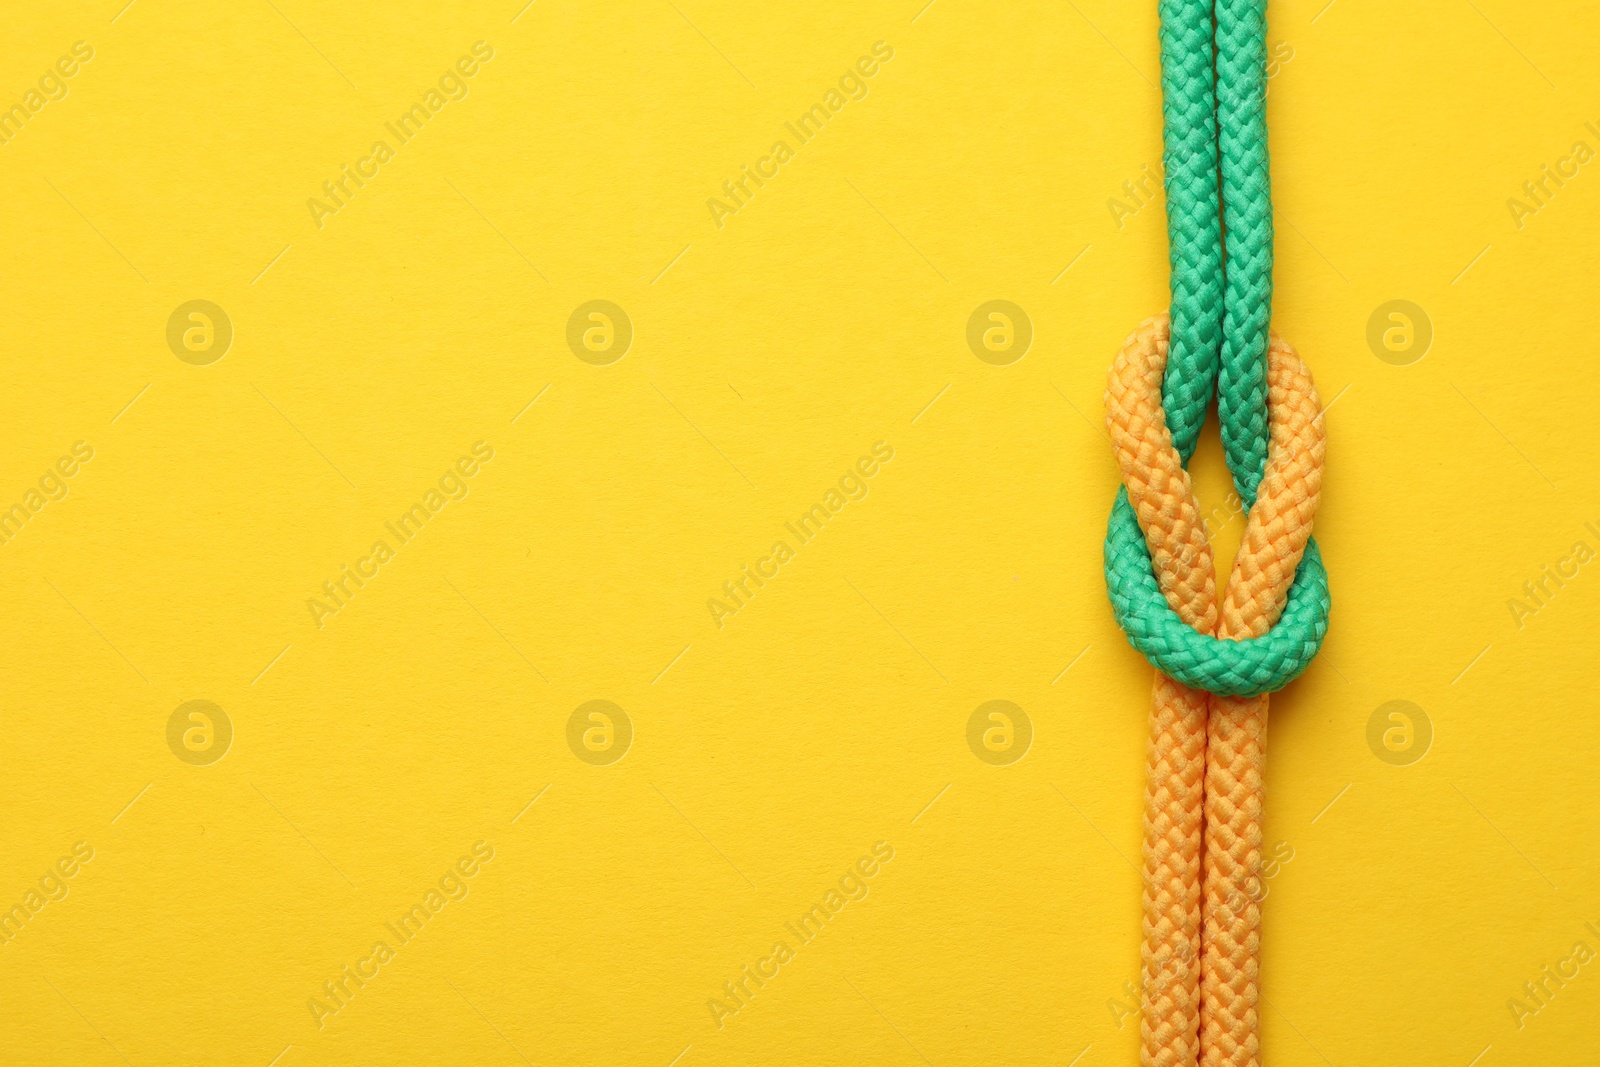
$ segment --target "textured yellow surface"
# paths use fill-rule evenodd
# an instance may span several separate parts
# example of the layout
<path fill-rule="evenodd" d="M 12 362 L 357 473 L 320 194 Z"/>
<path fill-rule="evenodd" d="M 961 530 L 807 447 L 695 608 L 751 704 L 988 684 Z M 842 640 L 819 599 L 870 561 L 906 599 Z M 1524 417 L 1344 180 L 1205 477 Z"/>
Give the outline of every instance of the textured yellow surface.
<path fill-rule="evenodd" d="M 1103 372 L 1125 334 L 1166 302 L 1154 3 L 761 4 L 700 0 L 425 4 L 113 1 L 12 5 L 1 52 L 0 211 L 0 427 L 0 638 L 5 748 L 0 870 L 0 1061 L 10 1064 L 1112 1065 L 1136 1062 L 1140 824 L 1149 670 L 1112 626 L 1099 551 L 1116 472 L 1099 428 Z M 1319 532 L 1336 602 L 1323 657 L 1272 705 L 1264 1039 L 1273 1065 L 1593 1063 L 1600 989 L 1596 663 L 1600 482 L 1595 472 L 1600 13 L 1579 2 L 1272 0 L 1270 118 L 1279 233 L 1275 324 L 1305 355 L 1332 410 Z M 1195 467 L 1223 544 L 1240 533 L 1213 437 Z"/>

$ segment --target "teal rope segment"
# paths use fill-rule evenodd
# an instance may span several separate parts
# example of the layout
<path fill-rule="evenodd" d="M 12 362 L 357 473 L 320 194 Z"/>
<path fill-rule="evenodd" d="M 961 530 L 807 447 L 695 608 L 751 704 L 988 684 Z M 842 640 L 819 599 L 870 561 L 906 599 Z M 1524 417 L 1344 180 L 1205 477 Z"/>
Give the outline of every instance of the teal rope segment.
<path fill-rule="evenodd" d="M 1223 305 L 1223 343 L 1218 389 L 1220 432 L 1236 491 L 1247 506 L 1254 503 L 1268 455 L 1267 356 L 1273 289 L 1273 219 L 1266 117 L 1266 0 L 1216 0 L 1219 151 L 1225 235 L 1225 287 Z"/>
<path fill-rule="evenodd" d="M 1212 10 L 1210 0 L 1161 0 L 1159 7 L 1164 125 L 1164 164 L 1171 274 L 1171 333 L 1169 360 L 1163 379 L 1163 403 L 1174 444 L 1185 463 L 1192 457 L 1216 383 L 1222 340 L 1223 252 L 1219 195 L 1216 103 L 1214 89 Z"/>

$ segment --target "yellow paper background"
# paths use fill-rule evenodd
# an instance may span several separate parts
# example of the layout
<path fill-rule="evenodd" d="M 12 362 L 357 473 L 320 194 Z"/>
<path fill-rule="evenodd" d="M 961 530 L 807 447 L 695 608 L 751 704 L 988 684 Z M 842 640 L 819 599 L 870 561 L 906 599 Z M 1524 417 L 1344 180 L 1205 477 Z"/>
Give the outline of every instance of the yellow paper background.
<path fill-rule="evenodd" d="M 1115 211 L 1162 150 L 1154 3 L 752 5 L 715 0 L 422 4 L 108 2 L 16 5 L 0 38 L 0 107 L 20 99 L 79 40 L 94 53 L 0 150 L 3 391 L 0 507 L 18 503 L 79 440 L 94 454 L 1 550 L 4 765 L 0 908 L 12 908 L 81 840 L 94 854 L 0 949 L 0 1062 L 19 1064 L 1078 1064 L 1136 1063 L 1140 815 L 1149 669 L 1118 635 L 1105 601 L 1099 544 L 1117 476 L 1099 426 L 1104 371 L 1123 336 L 1167 300 L 1162 204 Z M 1303 351 L 1332 410 L 1320 536 L 1336 603 L 1324 655 L 1273 703 L 1266 836 L 1294 853 L 1267 883 L 1263 1034 L 1274 1065 L 1593 1063 L 1600 965 L 1592 962 L 1520 1017 L 1507 1003 L 1584 943 L 1600 951 L 1594 656 L 1600 565 L 1583 566 L 1521 619 L 1507 604 L 1582 541 L 1600 550 L 1600 491 L 1592 455 L 1600 163 L 1583 167 L 1519 225 L 1506 202 L 1583 141 L 1600 150 L 1600 14 L 1580 3 L 1273 1 L 1270 119 L 1278 235 L 1274 324 Z M 706 605 L 880 440 L 895 450 L 868 487 L 719 629 Z M 306 603 L 481 440 L 495 457 L 336 614 L 315 623 Z M 494 56 L 320 228 L 306 205 L 479 40 Z M 481 840 L 495 856 L 321 1026 L 308 1005 Z M 967 349 L 967 317 L 991 298 L 1021 305 L 1035 337 L 1020 361 L 993 367 Z M 594 698 L 623 707 L 635 734 L 621 762 L 590 767 L 567 746 L 568 716 Z M 635 336 L 621 361 L 591 366 L 567 348 L 568 315 L 595 298 L 624 307 Z M 1018 763 L 986 766 L 966 744 L 968 717 L 990 699 L 1023 707 L 1035 736 Z M 236 334 L 223 359 L 197 367 L 168 350 L 167 318 L 196 298 L 222 306 Z M 1420 305 L 1435 333 L 1425 359 L 1397 367 L 1368 349 L 1368 317 L 1395 298 Z M 197 698 L 222 707 L 235 733 L 225 758 L 194 767 L 167 746 L 168 718 Z M 1368 719 L 1391 699 L 1423 708 L 1434 739 L 1421 761 L 1395 766 L 1368 748 Z M 895 854 L 809 946 L 785 931 L 880 840 Z M 808 145 L 785 130 L 881 40 L 894 53 Z M 706 202 L 783 139 L 795 156 L 719 229 Z M 719 1028 L 707 1003 L 781 939 L 795 956 Z M 1208 508 L 1227 494 L 1218 447 L 1208 436 L 1195 469 Z"/>

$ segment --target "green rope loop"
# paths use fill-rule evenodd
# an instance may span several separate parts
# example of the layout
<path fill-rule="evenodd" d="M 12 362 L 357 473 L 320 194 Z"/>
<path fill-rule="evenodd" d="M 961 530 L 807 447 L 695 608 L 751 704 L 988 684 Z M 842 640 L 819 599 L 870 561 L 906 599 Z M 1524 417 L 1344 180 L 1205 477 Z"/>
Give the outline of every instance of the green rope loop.
<path fill-rule="evenodd" d="M 1137 517 L 1122 488 L 1114 507 L 1106 538 L 1107 580 L 1114 616 L 1130 642 L 1159 671 L 1189 687 L 1223 695 L 1249 697 L 1277 691 L 1301 674 L 1319 651 L 1327 630 L 1329 598 L 1326 571 L 1314 538 L 1308 543 L 1282 615 L 1272 630 L 1262 637 L 1240 640 L 1219 639 L 1197 632 L 1180 618 L 1161 593 Z M 1144 566 L 1111 566 L 1112 557 L 1144 560 Z"/>
<path fill-rule="evenodd" d="M 1164 415 L 1175 447 L 1186 465 L 1192 456 L 1215 388 L 1225 455 L 1236 491 L 1247 507 L 1252 506 L 1266 465 L 1269 436 L 1266 373 L 1272 296 L 1273 220 L 1266 121 L 1266 0 L 1160 0 L 1165 181 L 1171 266 L 1171 342 L 1162 386 Z M 1325 636 L 1330 603 L 1326 573 L 1314 538 L 1308 544 L 1280 620 L 1265 637 L 1233 642 L 1202 634 L 1182 622 L 1162 595 L 1138 520 L 1123 489 L 1113 505 L 1105 546 L 1106 581 L 1115 617 L 1131 643 L 1160 671 L 1193 688 L 1229 695 L 1253 696 L 1283 688 L 1308 666 Z"/>

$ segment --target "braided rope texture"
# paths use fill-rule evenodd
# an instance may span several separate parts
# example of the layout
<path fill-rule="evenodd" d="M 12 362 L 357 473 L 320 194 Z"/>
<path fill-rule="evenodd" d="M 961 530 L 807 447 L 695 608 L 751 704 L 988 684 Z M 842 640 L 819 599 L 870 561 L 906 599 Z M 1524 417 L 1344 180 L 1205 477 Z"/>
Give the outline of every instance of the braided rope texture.
<path fill-rule="evenodd" d="M 1216 382 L 1221 349 L 1223 260 L 1214 79 L 1211 0 L 1160 0 L 1159 8 L 1164 130 L 1164 176 L 1169 235 L 1172 332 L 1175 338 L 1164 389 L 1163 404 L 1175 444 L 1186 462 L 1194 452 Z"/>
<path fill-rule="evenodd" d="M 1225 455 L 1239 495 L 1246 504 L 1253 503 L 1266 459 L 1267 421 L 1266 389 L 1268 334 L 1272 304 L 1273 222 L 1266 116 L 1266 0 L 1215 0 L 1217 124 L 1226 251 L 1223 309 L 1223 344 L 1218 385 L 1218 414 Z"/>
<path fill-rule="evenodd" d="M 1145 816 L 1142 1062 L 1147 1065 L 1258 1065 L 1261 826 L 1261 789 L 1267 696 L 1213 696 L 1158 673 L 1154 686 Z M 1312 548 L 1310 532 L 1319 497 L 1325 445 L 1319 398 L 1305 364 L 1282 339 L 1272 338 L 1265 362 L 1263 405 L 1269 410 L 1260 489 L 1221 601 L 1217 597 L 1213 558 L 1188 473 L 1163 416 L 1161 385 L 1171 346 L 1169 320 L 1164 315 L 1142 323 L 1121 350 L 1107 378 L 1107 423 L 1129 507 L 1137 517 L 1162 595 L 1184 625 L 1229 641 L 1266 636 L 1288 606 L 1301 560 Z"/>

